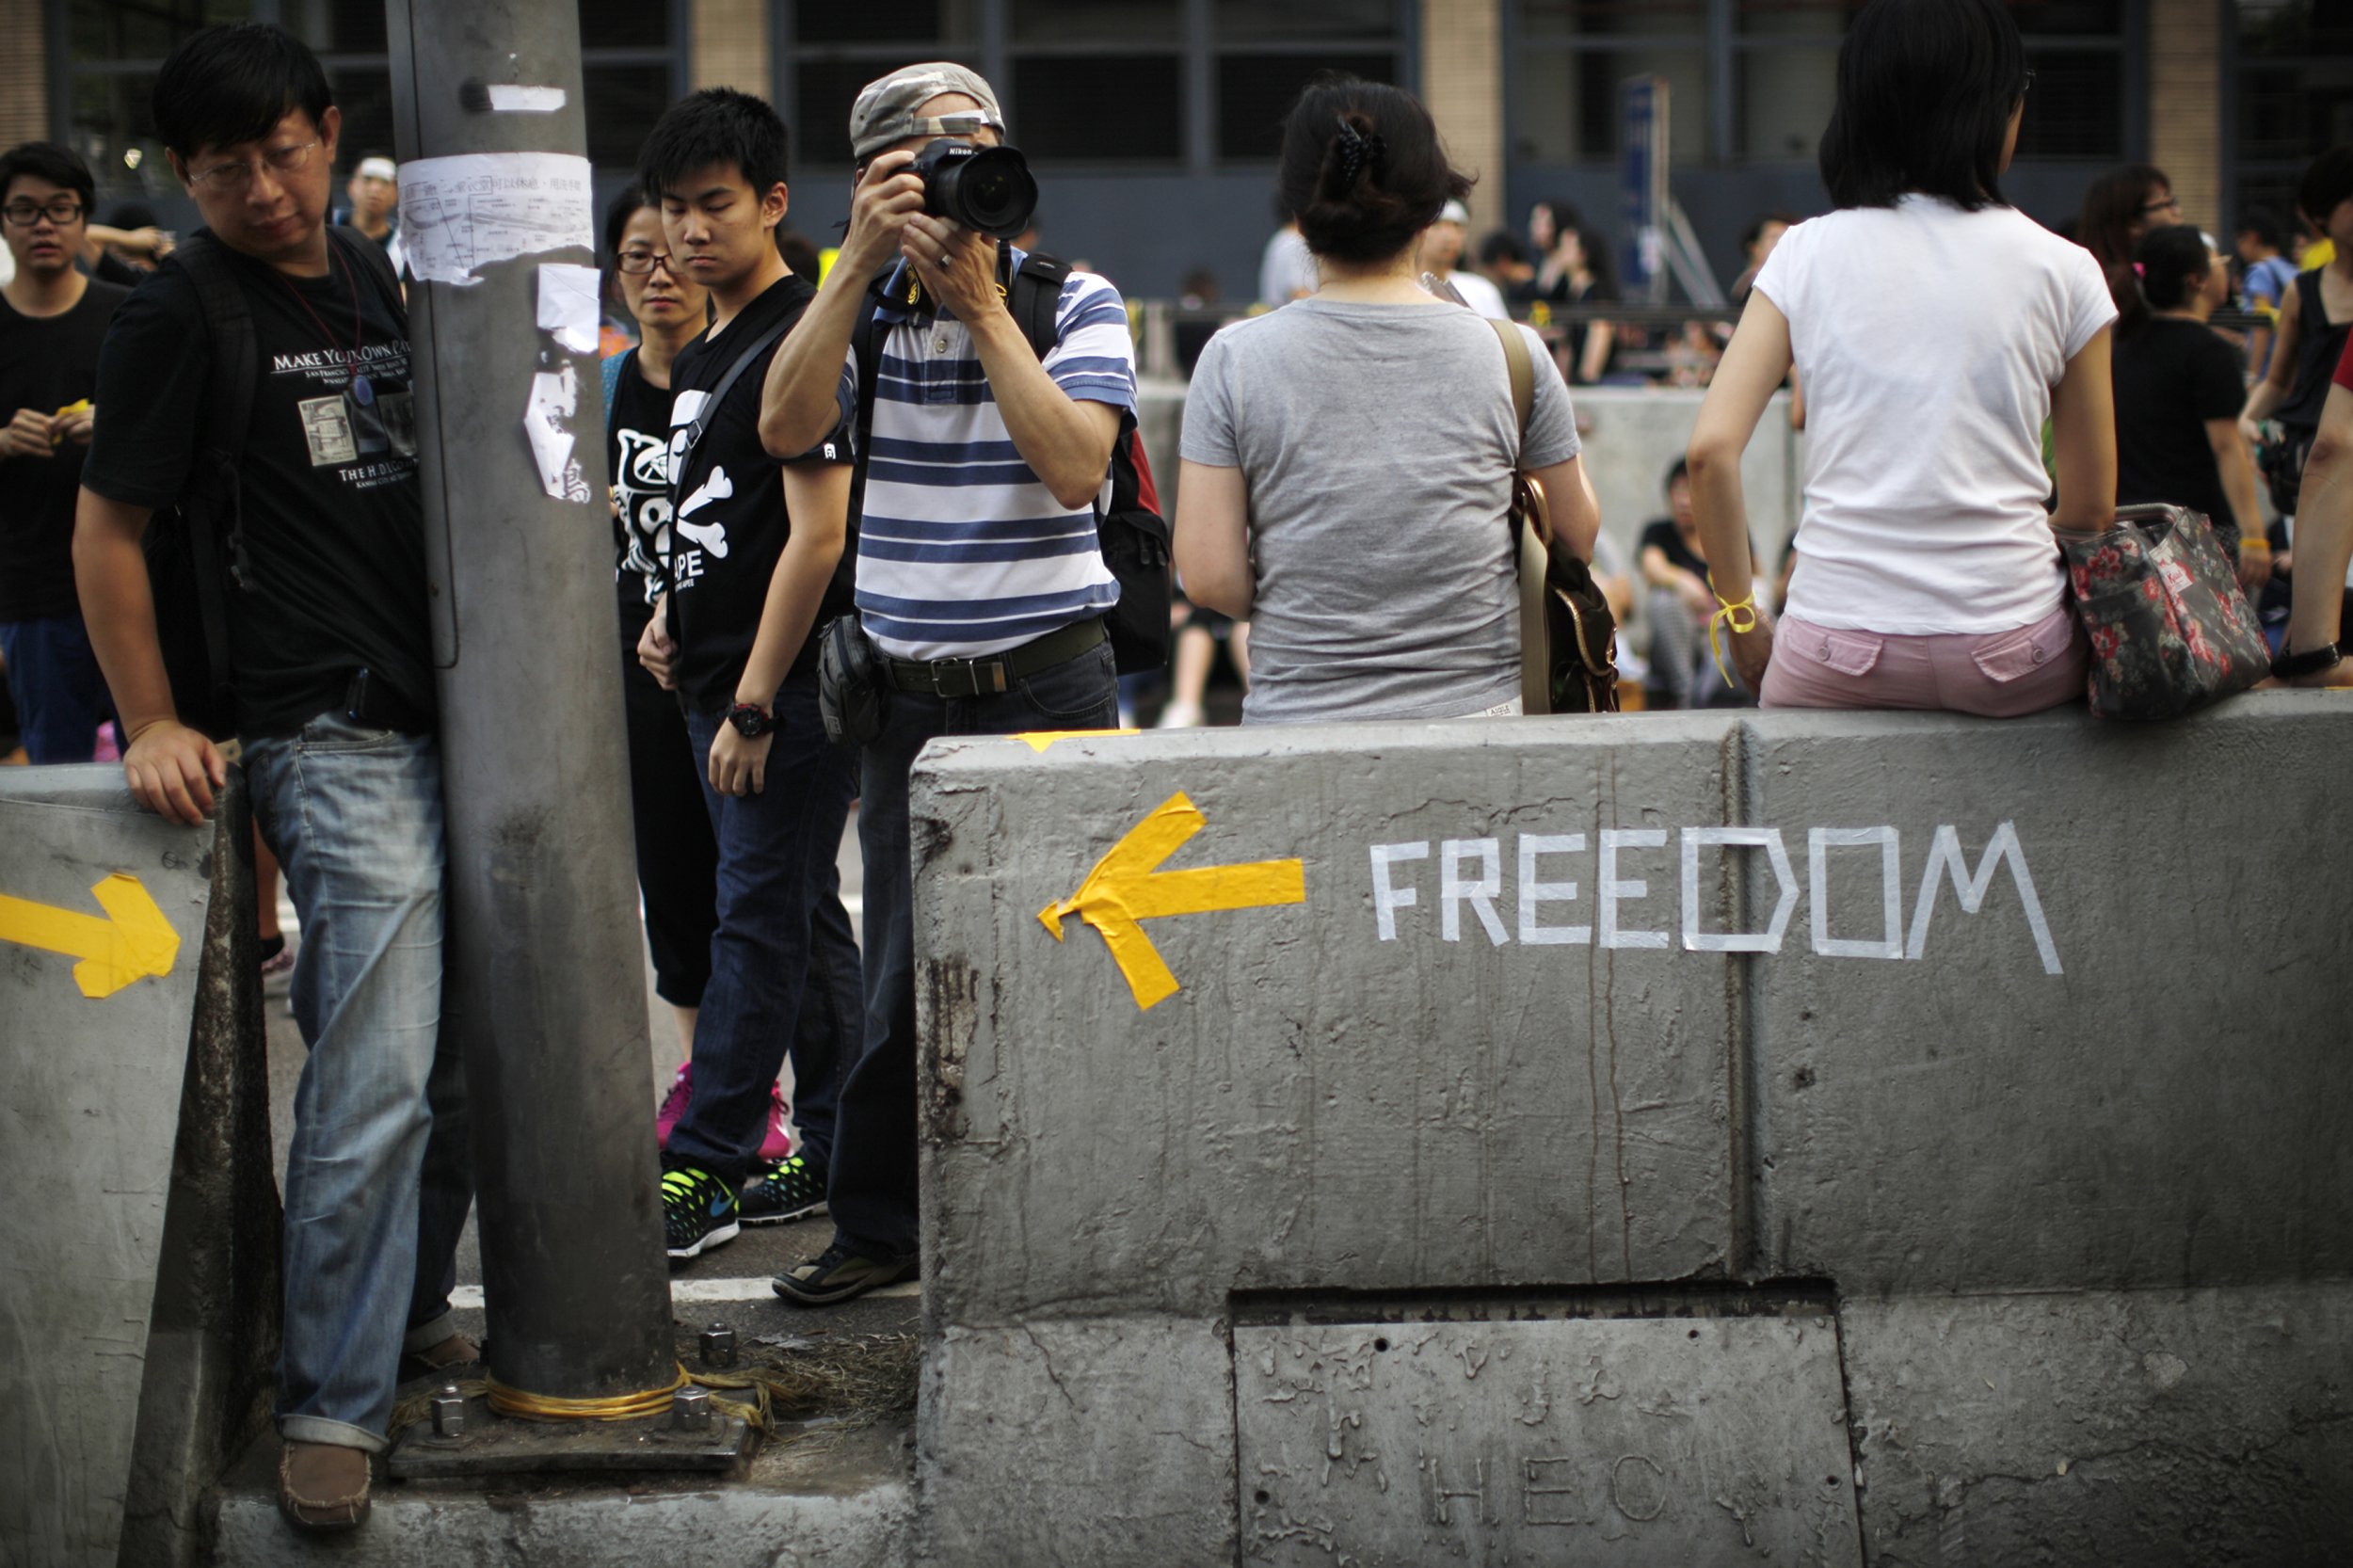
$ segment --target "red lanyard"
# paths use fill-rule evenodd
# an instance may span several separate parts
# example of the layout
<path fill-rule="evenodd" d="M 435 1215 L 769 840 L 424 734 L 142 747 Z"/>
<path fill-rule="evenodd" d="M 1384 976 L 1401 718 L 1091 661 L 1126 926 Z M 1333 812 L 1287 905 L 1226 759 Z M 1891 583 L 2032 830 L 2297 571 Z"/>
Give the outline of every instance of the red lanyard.
<path fill-rule="evenodd" d="M 358 369 L 359 349 L 362 346 L 362 328 L 358 289 L 347 264 L 329 239 L 328 248 L 332 259 L 343 275 L 353 302 L 353 345 L 346 351 L 336 335 L 290 279 L 281 272 L 277 274 L 334 350 L 344 358 L 348 389 L 355 401 L 364 407 L 374 403 L 373 382 Z"/>

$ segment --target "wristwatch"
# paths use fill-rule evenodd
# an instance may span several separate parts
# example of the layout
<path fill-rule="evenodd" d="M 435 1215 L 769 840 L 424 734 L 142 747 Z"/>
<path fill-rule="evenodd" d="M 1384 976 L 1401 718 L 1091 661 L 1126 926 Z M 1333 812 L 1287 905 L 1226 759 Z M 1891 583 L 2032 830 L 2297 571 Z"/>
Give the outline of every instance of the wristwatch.
<path fill-rule="evenodd" d="M 756 704 L 738 702 L 731 706 L 727 715 L 728 720 L 744 739 L 756 739 L 773 731 L 776 724 L 772 715 L 765 708 Z"/>

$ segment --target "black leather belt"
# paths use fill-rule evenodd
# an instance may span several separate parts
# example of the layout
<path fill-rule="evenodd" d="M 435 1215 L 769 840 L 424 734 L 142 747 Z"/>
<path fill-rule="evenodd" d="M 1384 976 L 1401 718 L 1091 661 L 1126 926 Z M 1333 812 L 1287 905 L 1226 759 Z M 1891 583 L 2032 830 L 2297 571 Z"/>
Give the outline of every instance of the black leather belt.
<path fill-rule="evenodd" d="M 972 659 L 945 658 L 921 662 L 888 657 L 886 662 L 889 682 L 899 690 L 926 693 L 944 697 L 968 697 L 1001 694 L 1011 690 L 1016 681 L 1085 653 L 1107 639 L 1103 619 L 1090 616 L 1024 645 L 999 653 Z"/>

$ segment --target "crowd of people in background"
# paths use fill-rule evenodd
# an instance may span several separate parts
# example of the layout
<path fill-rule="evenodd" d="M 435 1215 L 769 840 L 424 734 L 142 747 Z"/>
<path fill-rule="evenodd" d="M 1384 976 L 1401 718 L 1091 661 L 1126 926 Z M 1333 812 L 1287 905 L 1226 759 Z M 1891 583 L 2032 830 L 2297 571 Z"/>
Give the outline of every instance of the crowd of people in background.
<path fill-rule="evenodd" d="M 2353 146 L 2323 153 L 2302 176 L 2294 224 L 2251 213 L 2226 238 L 2190 227 L 2163 170 L 2136 165 L 2095 182 L 2070 235 L 2033 223 L 2000 191 L 2033 84 L 2014 22 L 1995 0 L 1873 0 L 1849 26 L 1820 158 L 1830 212 L 1760 215 L 1744 233 L 1739 320 L 1662 331 L 1617 323 L 1609 243 L 1569 206 L 1537 204 L 1521 234 L 1469 235 L 1472 185 L 1413 93 L 1344 77 L 1310 85 L 1286 123 L 1258 312 L 1194 342 L 1174 520 L 1174 725 L 1203 722 L 1208 668 L 1222 647 L 1246 675 L 1245 723 L 1502 718 L 1521 711 L 1513 479 L 1543 486 L 1552 548 L 1588 560 L 1615 612 L 1644 623 L 1639 683 L 1653 706 L 1928 707 L 2005 717 L 2081 700 L 2087 664 L 2051 531 L 2105 528 L 2121 501 L 2174 502 L 2211 520 L 2296 683 L 2353 684 L 2337 650 L 2353 523 Z M 684 1260 L 761 1222 L 829 1212 L 831 1244 L 774 1282 L 785 1300 L 819 1307 L 918 1272 L 910 769 L 941 735 L 1111 728 L 1130 714 L 1104 528 L 1139 443 L 1134 334 L 1113 280 L 1046 257 L 1014 221 L 987 232 L 936 211 L 918 153 L 1003 149 L 1008 126 L 988 82 L 937 62 L 888 72 L 858 94 L 847 129 L 857 179 L 845 235 L 830 256 L 788 232 L 786 129 L 763 101 L 712 88 L 665 112 L 603 232 L 614 320 L 604 376 L 617 635 L 647 940 L 685 1057 L 659 1121 L 666 1242 Z M 182 246 L 139 212 L 96 226 L 90 170 L 67 148 L 29 143 L 0 157 L 8 274 L 0 293 L 0 639 L 22 761 L 87 761 L 111 744 L 141 806 L 200 824 L 241 744 L 264 848 L 282 862 L 304 935 L 290 996 L 309 1048 L 288 1173 L 280 1506 L 303 1528 L 358 1524 L 397 1379 L 473 1361 L 447 1309 L 466 1199 L 462 1098 L 437 1036 L 444 845 L 396 180 L 380 154 L 342 162 L 338 110 L 316 57 L 273 24 L 201 30 L 158 73 L 154 120 L 206 230 Z M 228 515 L 239 565 L 228 728 L 206 725 L 168 666 L 163 625 L 184 587 L 146 549 L 153 518 L 210 516 L 220 464 L 243 474 Z M 1707 389 L 1658 517 L 1626 548 L 1603 526 L 1573 389 L 1657 376 Z M 1803 514 L 1778 559 L 1763 560 L 1745 512 L 1740 456 L 1782 394 L 1806 440 Z M 862 941 L 852 936 L 835 856 L 855 801 L 864 878 Z M 219 373 L 243 363 L 249 408 L 229 430 Z M 203 302 L 226 289 L 249 313 L 233 334 Z"/>

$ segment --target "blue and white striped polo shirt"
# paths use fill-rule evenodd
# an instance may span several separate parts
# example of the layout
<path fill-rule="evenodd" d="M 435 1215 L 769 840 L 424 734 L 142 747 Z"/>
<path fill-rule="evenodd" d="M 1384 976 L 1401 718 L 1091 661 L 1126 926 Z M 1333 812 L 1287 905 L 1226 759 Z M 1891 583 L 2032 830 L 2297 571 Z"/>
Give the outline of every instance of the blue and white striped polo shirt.
<path fill-rule="evenodd" d="M 1109 609 L 1118 599 L 1118 587 L 1101 558 L 1094 508 L 1073 511 L 1057 501 L 1014 448 L 967 327 L 946 315 L 898 319 L 884 306 L 885 323 L 856 573 L 856 600 L 864 629 L 888 654 L 908 660 L 979 656 L 1013 648 Z M 1073 271 L 1057 306 L 1057 341 L 1042 366 L 1068 396 L 1133 412 L 1136 397 L 1132 342 L 1124 302 L 1107 279 Z M 857 370 L 854 347 L 841 378 L 842 406 L 856 408 Z"/>

